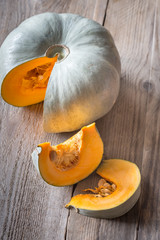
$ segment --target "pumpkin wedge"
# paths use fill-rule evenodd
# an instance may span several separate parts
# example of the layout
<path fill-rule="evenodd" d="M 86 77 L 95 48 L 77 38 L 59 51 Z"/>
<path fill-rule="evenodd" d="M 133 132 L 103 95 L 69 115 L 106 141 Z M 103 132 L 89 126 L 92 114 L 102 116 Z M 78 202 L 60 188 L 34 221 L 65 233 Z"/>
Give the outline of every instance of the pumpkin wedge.
<path fill-rule="evenodd" d="M 138 199 L 140 195 L 140 185 L 141 177 L 140 172 L 138 168 L 135 164 L 125 160 L 116 159 L 112 159 L 108 160 L 103 160 L 101 164 L 97 170 L 97 174 L 103 178 L 99 182 L 98 188 L 92 189 L 85 189 L 93 193 L 87 194 L 81 194 L 74 196 L 71 200 L 66 206 L 67 209 L 71 207 L 76 208 L 79 213 L 90 217 L 101 218 L 113 218 L 118 217 L 124 214 L 130 210 L 134 206 Z"/>
<path fill-rule="evenodd" d="M 49 142 L 39 144 L 37 149 L 32 153 L 32 157 L 34 164 L 42 177 L 46 182 L 52 185 L 57 186 L 61 186 L 70 185 L 76 183 L 85 178 L 89 175 L 97 168 L 101 161 L 103 153 L 103 143 L 99 134 L 95 126 L 95 123 L 84 127 L 76 134 L 69 139 L 62 143 L 56 146 L 51 146 Z"/>

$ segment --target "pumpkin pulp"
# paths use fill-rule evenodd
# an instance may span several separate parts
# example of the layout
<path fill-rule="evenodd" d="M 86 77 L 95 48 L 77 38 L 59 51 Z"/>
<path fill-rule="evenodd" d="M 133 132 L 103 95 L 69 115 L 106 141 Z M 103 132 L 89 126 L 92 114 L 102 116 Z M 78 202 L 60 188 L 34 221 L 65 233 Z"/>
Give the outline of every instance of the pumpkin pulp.
<path fill-rule="evenodd" d="M 38 156 L 38 165 L 40 173 L 43 179 L 48 183 L 52 185 L 59 186 L 71 185 L 85 178 L 93 172 L 97 167 L 101 161 L 102 156 L 103 152 L 103 143 L 95 126 L 95 123 L 82 128 L 79 132 L 69 139 L 62 143 L 56 146 L 51 146 L 48 142 L 37 145 L 42 149 Z"/>
<path fill-rule="evenodd" d="M 2 87 L 1 93 L 4 100 L 10 104 L 16 106 L 26 106 L 38 103 L 44 100 L 48 82 L 50 75 L 55 63 L 57 60 L 57 56 L 52 58 L 44 57 L 38 58 L 24 63 L 12 69 L 6 76 L 3 82 Z"/>

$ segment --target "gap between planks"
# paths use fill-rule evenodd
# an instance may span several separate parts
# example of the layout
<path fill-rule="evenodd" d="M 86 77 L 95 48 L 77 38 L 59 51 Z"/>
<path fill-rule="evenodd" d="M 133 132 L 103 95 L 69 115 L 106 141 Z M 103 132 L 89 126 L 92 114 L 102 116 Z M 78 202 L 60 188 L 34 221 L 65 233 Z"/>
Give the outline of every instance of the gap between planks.
<path fill-rule="evenodd" d="M 68 227 L 69 219 L 71 213 L 71 209 L 68 209 L 68 214 L 66 224 L 64 238 L 64 240 L 67 240 L 67 231 Z M 76 189 L 77 184 L 74 184 L 72 188 L 71 199 L 73 197 L 75 189 Z"/>

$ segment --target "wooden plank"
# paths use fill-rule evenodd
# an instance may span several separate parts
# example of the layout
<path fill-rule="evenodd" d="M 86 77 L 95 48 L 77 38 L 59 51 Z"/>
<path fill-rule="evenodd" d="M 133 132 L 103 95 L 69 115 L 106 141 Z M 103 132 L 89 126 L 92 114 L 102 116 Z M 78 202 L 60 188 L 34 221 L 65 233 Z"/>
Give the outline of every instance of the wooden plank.
<path fill-rule="evenodd" d="M 148 240 L 146 239 L 155 240 L 160 240 L 160 193 L 159 189 L 160 177 L 160 163 L 159 165 L 160 157 L 160 44 L 159 40 L 160 32 L 160 1 L 158 0 L 156 2 L 156 8 L 154 14 L 153 35 L 153 39 L 151 49 L 150 58 L 151 64 L 150 73 L 148 79 L 145 84 L 145 89 L 148 93 L 147 109 L 146 122 L 145 139 L 144 143 L 143 156 L 142 168 L 143 176 L 142 195 L 141 202 L 141 209 L 139 223 L 139 229 L 137 239 L 142 240 L 140 239 Z"/>
<path fill-rule="evenodd" d="M 127 214 L 114 220 L 107 220 L 93 219 L 82 216 L 78 216 L 74 211 L 71 211 L 68 222 L 67 235 L 68 240 L 76 239 L 77 240 L 83 239 L 84 240 L 108 239 L 112 240 L 127 239 L 133 240 L 137 239 L 154 239 L 158 240 L 159 213 L 156 213 L 159 209 L 158 203 L 159 199 L 158 195 L 159 175 L 159 168 L 157 161 L 159 151 L 158 147 L 159 141 L 159 120 L 158 109 L 159 97 L 156 101 L 155 108 L 153 108 L 153 98 L 151 106 L 148 106 L 148 96 L 153 94 L 149 93 L 151 87 L 149 78 L 152 67 L 152 56 L 153 26 L 155 19 L 155 9 L 157 6 L 154 1 L 142 1 L 136 0 L 134 1 L 123 0 L 119 1 L 110 1 L 107 10 L 105 25 L 111 32 L 114 37 L 115 41 L 120 53 L 122 64 L 122 72 L 120 93 L 117 102 L 111 111 L 104 117 L 96 122 L 103 140 L 105 147 L 104 158 L 120 158 L 129 160 L 136 163 L 141 169 L 144 180 L 150 176 L 150 168 L 152 178 L 151 187 L 154 183 L 154 176 L 156 177 L 157 183 L 154 194 L 155 198 L 155 205 L 153 209 L 152 199 L 153 189 L 148 189 L 148 181 L 142 185 L 143 187 L 141 198 L 137 205 Z M 85 180 L 78 184 L 75 190 L 74 195 L 81 193 L 83 189 L 96 185 L 97 178 L 94 174 Z M 144 148 L 148 143 L 149 140 L 150 152 L 149 156 Z M 156 72 L 159 68 L 159 58 L 156 58 Z M 149 162 L 153 157 L 154 163 L 151 169 Z M 148 190 L 151 194 L 150 201 L 147 201 L 148 197 Z M 155 78 L 156 86 L 159 89 L 157 81 L 158 73 Z M 151 227 L 147 223 L 151 216 Z M 157 38 L 155 42 L 158 43 L 158 32 L 156 33 Z M 149 129 L 151 121 L 153 127 Z M 146 235 L 150 230 L 149 237 Z M 159 57 L 159 50 L 156 56 Z M 141 233 L 138 235 L 138 228 Z M 154 214 L 151 212 L 154 208 Z M 154 115 L 154 110 L 157 113 Z"/>
<path fill-rule="evenodd" d="M 69 211 L 64 208 L 65 203 L 68 202 L 72 194 L 72 187 L 58 188 L 47 185 L 37 174 L 31 161 L 31 153 L 38 143 L 48 141 L 55 144 L 64 141 L 74 133 L 58 134 L 48 134 L 43 131 L 42 126 L 42 104 L 38 104 L 30 107 L 22 108 L 18 108 L 10 106 L 0 99 L 0 134 L 1 138 L 0 147 L 0 164 L 1 162 L 0 174 L 0 239 L 46 239 L 65 239 L 67 218 L 68 218 Z M 0 14 L 1 18 L 0 25 L 1 32 L 0 39 L 1 44 L 9 32 L 19 25 L 21 21 L 35 14 L 48 11 L 61 12 L 70 12 L 80 14 L 87 17 L 93 18 L 93 14 L 97 21 L 103 22 L 103 19 L 107 0 L 99 1 L 90 0 L 84 1 L 80 0 L 76 1 L 67 0 L 59 1 L 47 0 L 49 1 L 17 1 L 19 0 L 8 1 L 2 0 L 0 3 Z M 96 9 L 101 9 L 98 13 Z"/>

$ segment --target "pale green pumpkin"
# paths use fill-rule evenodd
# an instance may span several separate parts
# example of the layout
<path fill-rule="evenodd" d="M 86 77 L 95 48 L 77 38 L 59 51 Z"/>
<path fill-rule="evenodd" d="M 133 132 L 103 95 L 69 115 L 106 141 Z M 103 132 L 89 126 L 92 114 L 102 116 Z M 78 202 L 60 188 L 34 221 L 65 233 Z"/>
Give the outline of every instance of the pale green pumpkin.
<path fill-rule="evenodd" d="M 49 80 L 45 96 L 43 116 L 44 120 L 44 129 L 48 132 L 64 132 L 76 130 L 92 122 L 106 114 L 113 106 L 118 96 L 120 81 L 120 58 L 112 37 L 106 29 L 96 22 L 77 15 L 69 14 L 43 13 L 32 17 L 26 20 L 18 26 L 15 30 L 10 33 L 3 43 L 0 49 L 0 79 L 2 86 L 2 97 L 10 104 L 18 106 L 32 104 L 32 102 L 27 104 L 13 103 L 14 96 L 7 101 L 7 92 L 5 83 L 2 84 L 8 76 L 15 74 L 18 69 L 12 72 L 16 67 L 33 59 L 40 58 L 46 55 L 51 58 L 58 53 L 58 61 L 53 68 Z M 14 82 L 10 86 L 10 92 L 14 92 Z M 34 100 L 33 103 L 39 102 Z M 9 79 L 7 83 L 9 86 Z M 6 96 L 3 95 L 5 91 Z"/>

